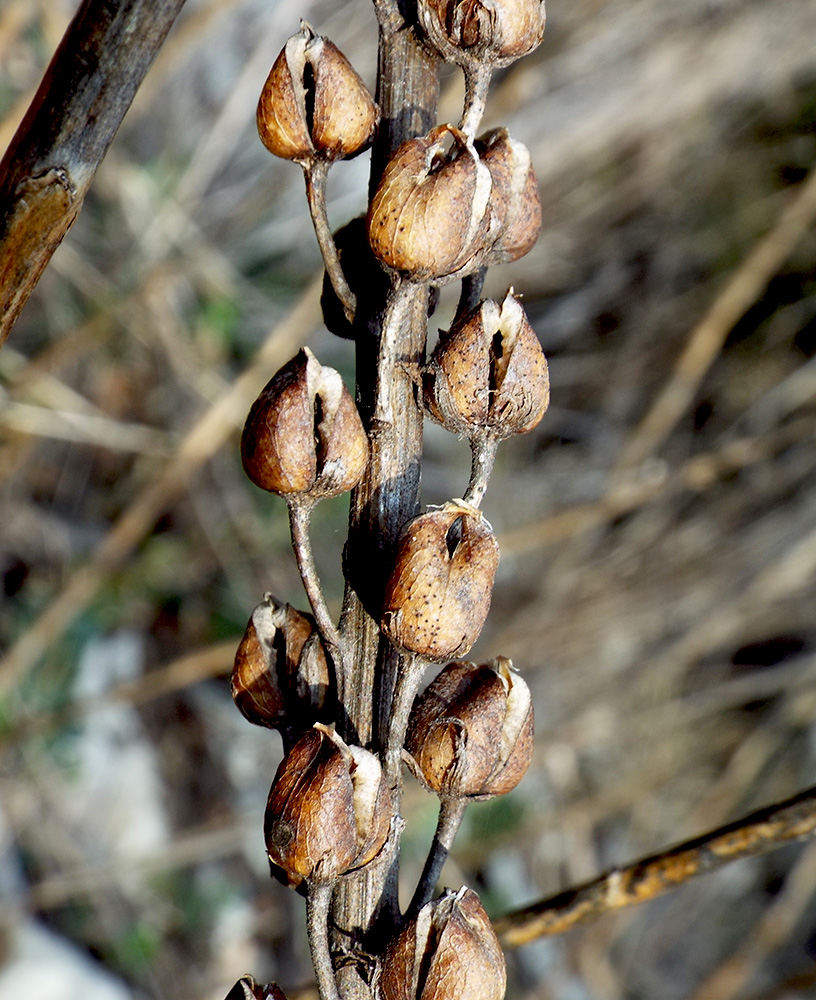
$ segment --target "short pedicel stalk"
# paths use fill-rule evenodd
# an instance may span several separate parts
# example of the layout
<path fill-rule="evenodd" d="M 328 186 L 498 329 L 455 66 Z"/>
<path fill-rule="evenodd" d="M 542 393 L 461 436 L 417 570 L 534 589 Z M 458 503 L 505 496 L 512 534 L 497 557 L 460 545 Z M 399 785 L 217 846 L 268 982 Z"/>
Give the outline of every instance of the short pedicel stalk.
<path fill-rule="evenodd" d="M 343 306 L 346 319 L 353 324 L 356 308 L 356 298 L 347 282 L 341 266 L 337 249 L 328 220 L 326 205 L 326 187 L 329 165 L 326 161 L 316 160 L 304 167 L 307 199 L 315 233 L 327 273 L 335 292 Z"/>
<path fill-rule="evenodd" d="M 318 576 L 314 559 L 309 530 L 313 505 L 309 500 L 295 499 L 289 502 L 289 515 L 292 544 L 300 575 L 320 633 L 325 643 L 332 649 L 335 659 L 339 659 L 340 645 L 339 634 L 330 614 Z"/>

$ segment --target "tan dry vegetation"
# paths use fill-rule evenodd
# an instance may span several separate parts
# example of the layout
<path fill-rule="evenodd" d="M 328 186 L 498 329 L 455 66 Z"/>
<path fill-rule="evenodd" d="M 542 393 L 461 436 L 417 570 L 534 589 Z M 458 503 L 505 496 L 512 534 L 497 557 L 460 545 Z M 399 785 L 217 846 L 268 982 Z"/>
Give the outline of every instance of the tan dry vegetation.
<path fill-rule="evenodd" d="M 538 729 L 533 770 L 508 801 L 474 807 L 444 877 L 480 887 L 494 915 L 715 826 L 816 783 L 816 446 L 816 236 L 816 69 L 811 0 L 576 0 L 551 4 L 543 48 L 496 81 L 485 126 L 504 124 L 532 149 L 546 219 L 539 244 L 521 263 L 490 272 L 489 292 L 520 291 L 550 360 L 554 404 L 536 432 L 504 446 L 484 505 L 505 553 L 479 656 L 510 655 L 533 687 Z M 351 378 L 352 350 L 320 327 L 314 246 L 297 168 L 271 160 L 254 134 L 254 103 L 270 63 L 302 15 L 331 37 L 373 84 L 375 27 L 367 1 L 190 0 L 100 170 L 80 219 L 53 260 L 0 357 L 0 536 L 3 732 L 0 796 L 3 912 L 19 925 L 30 914 L 91 951 L 139 997 L 214 1000 L 245 970 L 292 987 L 308 982 L 301 901 L 265 879 L 259 819 L 279 750 L 277 737 L 253 731 L 231 706 L 225 675 L 245 620 L 264 590 L 305 606 L 286 540 L 285 507 L 243 479 L 236 438 L 254 392 L 304 342 Z M 790 1000 L 814 995 L 816 848 L 808 844 L 736 864 L 655 902 L 513 953 L 509 997 L 548 1000 Z M 8 0 L 0 6 L 0 130 L 6 142 L 70 14 L 70 2 Z M 424 500 L 437 504 L 465 488 L 465 445 L 429 426 Z M 318 566 L 336 607 L 345 504 L 331 502 L 316 514 Z M 330 213 L 338 225 L 362 210 L 366 163 L 357 160 L 332 172 Z M 406 871 L 415 867 L 433 821 L 431 797 L 409 788 Z M 458 82 L 451 76 L 442 109 L 455 117 Z M 445 295 L 431 327 L 445 323 L 451 307 Z"/>

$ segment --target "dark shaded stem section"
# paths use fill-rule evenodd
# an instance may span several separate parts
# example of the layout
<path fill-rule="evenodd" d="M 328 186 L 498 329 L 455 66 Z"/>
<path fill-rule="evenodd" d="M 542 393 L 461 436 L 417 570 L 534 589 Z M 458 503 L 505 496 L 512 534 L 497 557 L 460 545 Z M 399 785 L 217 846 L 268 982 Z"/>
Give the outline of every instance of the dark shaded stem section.
<path fill-rule="evenodd" d="M 437 829 L 414 896 L 406 916 L 408 920 L 416 915 L 422 907 L 433 898 L 435 888 L 467 807 L 467 799 L 451 799 L 441 801 Z"/>
<path fill-rule="evenodd" d="M 454 320 L 454 324 L 458 322 L 479 304 L 484 285 L 487 268 L 478 268 L 476 271 L 462 279 L 460 296 Z"/>
<path fill-rule="evenodd" d="M 493 923 L 503 947 L 516 947 L 545 936 L 563 933 L 575 926 L 596 919 L 604 914 L 654 899 L 696 877 L 716 870 L 736 860 L 761 854 L 794 841 L 814 836 L 816 832 L 816 788 L 812 788 L 794 797 L 765 808 L 746 817 L 662 852 L 639 860 L 622 869 L 614 869 L 593 880 L 510 914 Z"/>
<path fill-rule="evenodd" d="M 80 211 L 85 194 L 137 90 L 185 0 L 84 0 L 67 30 L 45 74 L 39 88 L 0 165 L 0 341 L 2 345 L 50 259 Z"/>
<path fill-rule="evenodd" d="M 336 654 L 340 646 L 340 636 L 331 618 L 315 565 L 309 530 L 313 503 L 293 499 L 289 504 L 290 529 L 293 548 L 301 578 L 321 636 L 324 641 Z"/>
<path fill-rule="evenodd" d="M 328 921 L 333 887 L 333 883 L 314 883 L 309 888 L 306 901 L 308 938 L 312 960 L 316 976 L 320 1000 L 341 1000 L 334 974 L 329 945 L 328 928 Z"/>
<path fill-rule="evenodd" d="M 328 220 L 326 204 L 326 183 L 330 164 L 325 161 L 317 160 L 304 167 L 307 199 L 315 233 L 327 273 L 335 292 L 343 306 L 347 320 L 352 324 L 356 308 L 356 299 L 346 280 L 341 266 L 337 249 Z"/>

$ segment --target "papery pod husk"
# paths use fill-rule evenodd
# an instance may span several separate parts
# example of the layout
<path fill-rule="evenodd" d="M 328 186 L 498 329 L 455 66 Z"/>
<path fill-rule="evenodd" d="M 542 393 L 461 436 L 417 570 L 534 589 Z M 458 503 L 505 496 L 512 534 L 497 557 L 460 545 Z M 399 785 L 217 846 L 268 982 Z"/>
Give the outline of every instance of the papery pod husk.
<path fill-rule="evenodd" d="M 362 748 L 350 747 L 332 730 L 318 723 L 300 737 L 281 762 L 270 790 L 264 821 L 264 835 L 270 861 L 285 872 L 293 885 L 301 880 L 328 881 L 370 862 L 382 849 L 389 835 L 391 816 L 390 796 L 378 760 Z"/>
<path fill-rule="evenodd" d="M 431 417 L 454 433 L 470 437 L 485 432 L 498 439 L 529 431 L 540 422 L 549 405 L 549 374 L 543 351 L 518 299 L 514 296 L 511 289 L 501 304 L 487 299 L 459 320 L 448 333 L 442 334 L 423 373 L 423 392 L 426 409 Z"/>
<path fill-rule="evenodd" d="M 259 488 L 287 497 L 300 496 L 314 500 L 342 493 L 353 488 L 363 476 L 369 456 L 368 440 L 354 401 L 336 370 L 320 364 L 308 348 L 304 348 L 274 375 L 251 407 L 241 439 L 241 453 L 244 471 Z"/>
<path fill-rule="evenodd" d="M 489 170 L 481 164 L 473 146 L 462 131 L 444 123 L 431 130 L 427 136 L 410 139 L 399 147 L 386 167 L 370 206 L 367 218 L 367 231 L 372 251 L 381 262 L 411 280 L 430 281 L 465 273 L 471 267 L 475 267 L 492 242 L 490 235 L 492 217 L 489 207 L 491 183 Z M 455 144 L 449 153 L 445 153 L 445 141 L 450 136 Z"/>
<path fill-rule="evenodd" d="M 487 664 L 456 662 L 448 664 L 414 702 L 407 731 L 406 746 L 413 772 L 429 789 L 443 798 L 485 798 L 507 793 L 517 785 L 530 765 L 533 749 L 534 720 L 532 701 L 528 687 L 508 659 L 501 657 Z"/>
<path fill-rule="evenodd" d="M 417 7 L 420 22 L 429 40 L 444 59 L 466 67 L 475 62 L 489 63 L 496 67 L 505 66 L 535 49 L 543 39 L 546 17 L 544 0 L 418 0 Z"/>
<path fill-rule="evenodd" d="M 263 726 L 290 730 L 295 727 L 303 729 L 320 720 L 324 709 L 331 710 L 334 684 L 330 664 L 312 616 L 302 613 L 266 594 L 263 602 L 255 608 L 236 652 L 231 679 L 231 692 L 236 705 L 248 721 Z"/>
<path fill-rule="evenodd" d="M 398 538 L 393 568 L 386 585 L 381 621 L 382 630 L 397 647 L 433 660 L 441 660 L 466 655 L 481 631 L 489 609 L 493 583 L 499 559 L 499 549 L 491 527 L 478 510 L 461 501 L 453 501 L 409 521 Z"/>
<path fill-rule="evenodd" d="M 288 1000 L 282 990 L 275 984 L 257 984 L 252 976 L 247 975 L 241 977 L 230 990 L 225 1000 Z"/>
<path fill-rule="evenodd" d="M 509 136 L 507 129 L 501 128 L 487 133 L 475 140 L 474 144 L 482 163 L 488 167 L 492 181 L 491 209 L 496 219 L 497 233 L 485 261 L 486 266 L 517 260 L 527 254 L 535 244 L 541 230 L 542 214 L 538 185 L 527 146 Z"/>
<path fill-rule="evenodd" d="M 368 147 L 373 139 L 379 120 L 379 111 L 364 83 L 343 54 L 329 39 L 315 34 L 308 22 L 302 21 L 300 31 L 289 39 L 274 63 L 262 91 L 257 108 L 257 122 L 259 134 L 265 146 L 275 155 L 306 164 L 317 158 L 328 160 L 351 157 Z"/>
<path fill-rule="evenodd" d="M 425 905 L 388 946 L 383 960 L 379 984 L 379 1000 L 503 1000 L 506 987 L 506 969 L 502 950 L 479 898 L 472 890 L 464 888 L 456 892 L 448 891 L 440 898 Z"/>

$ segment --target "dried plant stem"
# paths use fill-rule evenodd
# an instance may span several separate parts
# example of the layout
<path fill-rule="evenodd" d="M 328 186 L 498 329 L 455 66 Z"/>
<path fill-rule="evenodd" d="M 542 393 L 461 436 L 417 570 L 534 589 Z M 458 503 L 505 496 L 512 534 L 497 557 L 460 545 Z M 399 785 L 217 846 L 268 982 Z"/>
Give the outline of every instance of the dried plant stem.
<path fill-rule="evenodd" d="M 401 315 L 404 322 L 397 330 L 386 302 L 367 302 L 367 315 L 386 317 L 366 325 L 358 318 L 357 359 L 357 402 L 370 436 L 371 454 L 365 477 L 352 494 L 349 533 L 345 557 L 347 584 L 341 627 L 348 667 L 340 684 L 339 699 L 345 710 L 337 730 L 360 745 L 385 746 L 386 726 L 398 666 L 396 654 L 381 639 L 378 616 L 393 545 L 404 523 L 418 512 L 422 426 L 422 414 L 406 367 L 423 363 L 427 331 L 428 287 L 418 284 L 406 290 Z M 398 3 L 376 4 L 379 28 L 377 101 L 383 118 L 372 153 L 371 189 L 376 188 L 381 173 L 397 146 L 410 137 L 426 133 L 435 124 L 439 85 L 436 59 L 421 45 L 400 14 Z M 365 871 L 353 879 L 343 880 L 334 896 L 332 934 L 337 946 L 358 949 L 364 959 L 367 948 L 382 946 L 382 939 L 392 932 L 396 897 L 395 868 Z M 375 419 L 378 393 L 388 386 L 382 379 L 391 377 L 389 422 Z M 380 935 L 379 915 L 384 917 Z"/>
<path fill-rule="evenodd" d="M 341 1000 L 334 974 L 329 945 L 328 930 L 328 919 L 334 883 L 324 882 L 313 882 L 310 886 L 306 899 L 307 917 L 307 929 L 311 955 L 319 990 L 320 1000 Z"/>
<path fill-rule="evenodd" d="M 395 410 L 392 400 L 393 390 L 400 391 L 399 381 L 406 382 L 407 378 L 405 371 L 401 369 L 400 342 L 402 331 L 409 321 L 410 310 L 414 297 L 414 286 L 396 277 L 389 296 L 383 320 L 377 368 L 376 395 L 374 419 L 377 424 L 393 424 Z"/>
<path fill-rule="evenodd" d="M 812 788 L 796 796 L 754 813 L 742 819 L 655 855 L 642 859 L 622 869 L 615 869 L 593 880 L 503 917 L 493 924 L 503 946 L 516 947 L 545 936 L 560 934 L 579 924 L 596 918 L 604 914 L 656 898 L 696 876 L 713 871 L 733 861 L 767 852 L 785 844 L 816 834 L 816 788 Z"/>
<path fill-rule="evenodd" d="M 492 73 L 492 66 L 488 61 L 469 68 L 465 71 L 465 96 L 463 113 L 459 127 L 471 140 L 475 137 L 483 117 Z"/>
<path fill-rule="evenodd" d="M 470 439 L 471 454 L 472 458 L 470 480 L 463 500 L 475 508 L 479 507 L 483 499 L 494 464 L 499 441 L 496 437 L 490 434 L 483 434 Z"/>
<path fill-rule="evenodd" d="M 432 899 L 435 888 L 467 807 L 467 799 L 446 799 L 441 802 L 438 822 L 434 838 L 412 901 L 407 914 L 409 920 L 428 902 Z"/>
<path fill-rule="evenodd" d="M 347 282 L 341 266 L 337 249 L 328 220 L 325 194 L 329 165 L 328 161 L 316 160 L 304 167 L 304 172 L 308 205 L 316 236 L 327 273 L 335 292 L 342 303 L 346 317 L 350 323 L 353 322 L 356 309 L 356 299 Z"/>
<path fill-rule="evenodd" d="M 335 650 L 340 649 L 340 637 L 329 612 L 318 576 L 314 560 L 309 528 L 313 506 L 313 502 L 300 499 L 289 501 L 289 515 L 292 543 L 300 575 L 319 631 L 324 642 Z"/>

